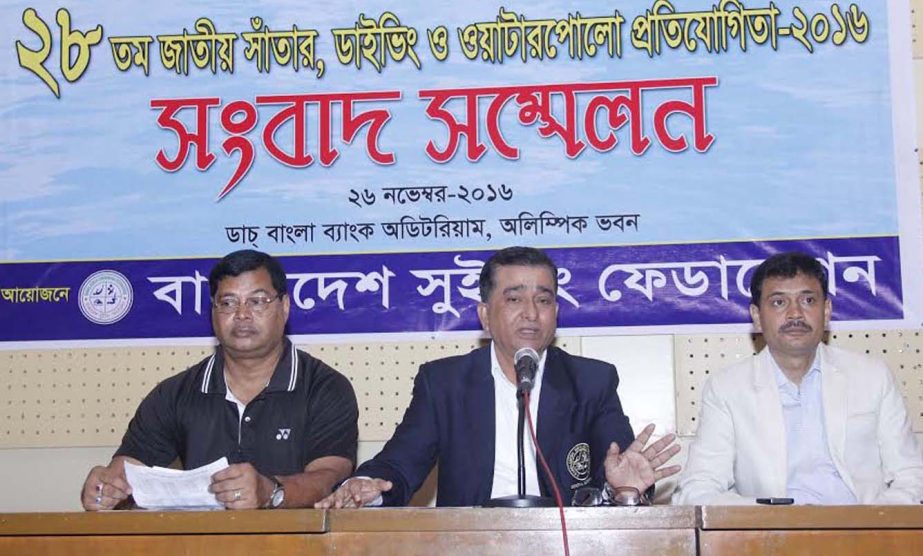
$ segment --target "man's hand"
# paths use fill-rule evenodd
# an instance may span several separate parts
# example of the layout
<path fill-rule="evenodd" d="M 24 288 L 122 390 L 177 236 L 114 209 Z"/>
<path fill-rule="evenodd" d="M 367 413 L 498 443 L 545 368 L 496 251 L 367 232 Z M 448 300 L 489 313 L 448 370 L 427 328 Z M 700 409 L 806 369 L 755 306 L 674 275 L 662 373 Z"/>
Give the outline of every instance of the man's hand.
<path fill-rule="evenodd" d="M 81 497 L 81 502 L 85 510 L 92 511 L 112 509 L 127 498 L 132 493 L 125 477 L 124 466 L 124 458 L 116 458 L 107 466 L 97 466 L 92 468 L 87 477 L 83 486 Z"/>
<path fill-rule="evenodd" d="M 392 483 L 384 480 L 357 477 L 349 479 L 330 495 L 316 503 L 313 507 L 322 509 L 358 508 L 370 503 L 377 499 L 384 492 L 389 491 L 392 487 Z"/>
<path fill-rule="evenodd" d="M 258 473 L 254 467 L 248 463 L 232 464 L 227 468 L 214 474 L 209 490 L 215 494 L 216 499 L 224 504 L 227 509 L 254 509 L 262 507 L 268 500 L 274 484 L 270 479 Z"/>
<path fill-rule="evenodd" d="M 679 472 L 681 468 L 677 465 L 661 467 L 671 458 L 680 451 L 680 446 L 672 443 L 676 440 L 674 434 L 668 434 L 645 449 L 646 445 L 654 430 L 654 424 L 649 424 L 624 452 L 620 452 L 619 446 L 613 442 L 608 450 L 604 464 L 607 483 L 615 488 L 627 486 L 636 488 L 641 494 L 656 481 L 675 474 Z"/>

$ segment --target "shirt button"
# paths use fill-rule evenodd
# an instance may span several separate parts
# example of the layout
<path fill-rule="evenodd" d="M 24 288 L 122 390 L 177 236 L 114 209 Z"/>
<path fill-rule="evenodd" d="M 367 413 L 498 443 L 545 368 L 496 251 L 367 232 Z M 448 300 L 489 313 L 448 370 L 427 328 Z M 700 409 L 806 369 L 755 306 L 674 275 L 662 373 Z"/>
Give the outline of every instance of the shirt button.
<path fill-rule="evenodd" d="M 246 416 L 245 418 L 244 416 L 244 421 L 248 423 L 251 421 L 251 417 L 250 416 Z"/>

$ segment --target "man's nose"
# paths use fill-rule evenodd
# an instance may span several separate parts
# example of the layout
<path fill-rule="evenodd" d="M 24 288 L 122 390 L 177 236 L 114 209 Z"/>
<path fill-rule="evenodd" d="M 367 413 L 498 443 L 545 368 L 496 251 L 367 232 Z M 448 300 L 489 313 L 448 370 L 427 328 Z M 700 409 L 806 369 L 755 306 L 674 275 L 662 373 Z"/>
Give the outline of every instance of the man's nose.
<path fill-rule="evenodd" d="M 252 317 L 253 313 L 252 308 L 246 303 L 241 303 L 234 311 L 234 319 L 244 318 L 248 319 Z"/>

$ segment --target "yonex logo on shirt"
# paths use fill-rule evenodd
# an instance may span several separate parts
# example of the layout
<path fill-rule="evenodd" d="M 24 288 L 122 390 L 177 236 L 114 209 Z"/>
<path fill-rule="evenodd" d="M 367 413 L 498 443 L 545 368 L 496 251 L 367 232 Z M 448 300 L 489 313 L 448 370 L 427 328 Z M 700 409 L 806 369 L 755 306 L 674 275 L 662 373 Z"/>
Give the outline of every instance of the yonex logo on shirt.
<path fill-rule="evenodd" d="M 276 440 L 287 440 L 289 437 L 291 429 L 287 428 L 283 428 L 285 429 L 278 429 L 279 433 L 275 436 Z"/>

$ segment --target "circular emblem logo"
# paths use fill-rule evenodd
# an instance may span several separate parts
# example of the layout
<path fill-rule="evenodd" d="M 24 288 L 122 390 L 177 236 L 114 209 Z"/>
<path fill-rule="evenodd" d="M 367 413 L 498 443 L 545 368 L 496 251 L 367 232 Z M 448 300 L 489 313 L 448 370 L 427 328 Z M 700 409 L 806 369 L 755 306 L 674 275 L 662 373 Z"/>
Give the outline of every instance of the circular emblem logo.
<path fill-rule="evenodd" d="M 116 271 L 110 270 L 101 270 L 90 275 L 82 284 L 79 290 L 79 307 L 85 318 L 94 323 L 102 325 L 108 325 L 119 321 L 128 313 L 132 305 L 133 297 L 133 291 L 130 283 L 124 275 Z"/>
<path fill-rule="evenodd" d="M 567 468 L 572 477 L 579 482 L 583 482 L 588 480 L 590 476 L 591 459 L 590 454 L 590 449 L 588 443 L 580 443 L 573 446 L 567 455 L 566 462 Z"/>

